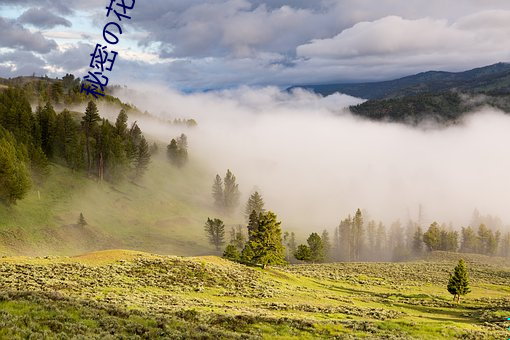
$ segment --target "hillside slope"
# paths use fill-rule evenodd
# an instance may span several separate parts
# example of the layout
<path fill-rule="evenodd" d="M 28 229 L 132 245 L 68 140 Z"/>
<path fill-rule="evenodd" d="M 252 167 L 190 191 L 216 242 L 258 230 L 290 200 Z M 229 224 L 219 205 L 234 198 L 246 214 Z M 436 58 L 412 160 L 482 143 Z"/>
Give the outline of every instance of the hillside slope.
<path fill-rule="evenodd" d="M 303 265 L 270 268 L 266 270 L 251 268 L 214 257 L 179 258 L 128 251 L 106 251 L 77 257 L 35 258 L 0 258 L 0 336 L 9 338 L 35 336 L 50 338 L 71 336 L 92 339 L 109 337 L 182 339 L 187 338 L 213 339 L 222 338 L 265 339 L 314 338 L 361 338 L 428 339 L 459 338 L 469 339 L 502 338 L 508 335 L 506 318 L 510 312 L 509 305 L 510 267 L 507 261 L 496 266 L 481 256 L 466 257 L 470 273 L 472 292 L 459 304 L 453 303 L 446 289 L 446 281 L 457 261 L 445 253 L 440 255 L 440 261 L 404 263 L 350 263 Z"/>
<path fill-rule="evenodd" d="M 213 253 L 203 234 L 203 224 L 207 217 L 217 214 L 211 207 L 209 178 L 200 166 L 191 164 L 181 170 L 177 169 L 170 164 L 163 154 L 155 156 L 143 180 L 137 185 L 126 180 L 115 184 L 88 179 L 86 175 L 55 164 L 51 165 L 49 174 L 42 184 L 36 184 L 25 198 L 12 207 L 0 205 L 0 254 L 41 255 L 71 255 L 96 250 L 111 248 L 121 248 L 156 251 L 160 253 L 189 255 Z M 77 224 L 79 213 L 83 213 L 88 225 L 82 227 Z"/>

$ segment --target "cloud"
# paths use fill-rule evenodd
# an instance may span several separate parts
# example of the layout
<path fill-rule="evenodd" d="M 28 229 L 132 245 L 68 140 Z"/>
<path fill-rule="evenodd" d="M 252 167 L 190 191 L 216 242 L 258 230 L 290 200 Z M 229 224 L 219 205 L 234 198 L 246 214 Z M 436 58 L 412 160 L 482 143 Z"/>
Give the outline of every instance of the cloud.
<path fill-rule="evenodd" d="M 390 16 L 368 22 L 361 22 L 331 38 L 314 40 L 297 48 L 297 55 L 308 60 L 313 64 L 321 60 L 340 66 L 345 65 L 353 65 L 361 74 L 366 66 L 374 67 L 380 65 L 383 72 L 385 68 L 391 69 L 398 65 L 406 68 L 415 70 L 438 67 L 449 69 L 461 69 L 508 60 L 510 53 L 510 37 L 507 33 L 510 29 L 510 11 L 495 10 L 482 12 L 458 19 L 453 23 L 443 20 L 428 18 L 412 20 L 396 16 Z"/>
<path fill-rule="evenodd" d="M 14 52 L 8 52 L 0 55 L 0 76 L 5 77 L 12 77 L 13 74 L 31 75 L 34 73 L 37 75 L 42 75 L 47 73 L 45 69 L 44 70 L 45 61 L 35 55 L 31 52 L 23 51 L 18 51 Z"/>
<path fill-rule="evenodd" d="M 54 51 L 46 57 L 48 63 L 57 67 L 62 68 L 68 72 L 75 72 L 81 69 L 88 68 L 91 58 L 90 54 L 94 52 L 95 45 L 84 43 L 79 43 L 76 45 L 72 45 L 72 47 L 68 48 L 63 51 Z"/>
<path fill-rule="evenodd" d="M 11 48 L 13 48 L 41 53 L 47 53 L 56 48 L 57 46 L 56 41 L 47 39 L 39 32 L 33 33 L 23 27 L 12 20 L 10 20 L 0 17 L 0 30 L 2 33 L 0 36 L 0 46 Z"/>
<path fill-rule="evenodd" d="M 71 1 L 61 0 L 2 0 L 0 5 L 7 6 L 12 6 L 20 8 L 34 7 L 45 8 L 49 13 L 53 10 L 61 14 L 66 15 L 72 14 L 74 12 L 72 7 L 79 3 L 85 1 L 69 0 Z"/>
<path fill-rule="evenodd" d="M 70 21 L 60 16 L 54 14 L 43 8 L 30 8 L 21 15 L 18 19 L 19 22 L 23 24 L 30 24 L 36 27 L 45 29 L 49 29 L 58 26 L 62 26 L 71 27 L 72 25 Z"/>

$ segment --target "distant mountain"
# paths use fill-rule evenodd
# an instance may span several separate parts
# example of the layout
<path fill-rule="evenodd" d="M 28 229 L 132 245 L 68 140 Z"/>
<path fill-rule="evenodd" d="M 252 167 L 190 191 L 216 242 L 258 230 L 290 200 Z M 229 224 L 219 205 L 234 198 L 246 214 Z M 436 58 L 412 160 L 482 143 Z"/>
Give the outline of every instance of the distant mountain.
<path fill-rule="evenodd" d="M 505 94 L 510 93 L 510 63 L 499 63 L 458 73 L 437 71 L 429 71 L 389 81 L 361 83 L 340 84 L 306 85 L 292 86 L 289 90 L 295 88 L 303 88 L 308 89 L 323 95 L 328 95 L 338 92 L 365 99 L 380 99 L 395 98 L 426 93 L 434 93 L 454 90 L 459 92 L 472 93 L 497 94 Z"/>

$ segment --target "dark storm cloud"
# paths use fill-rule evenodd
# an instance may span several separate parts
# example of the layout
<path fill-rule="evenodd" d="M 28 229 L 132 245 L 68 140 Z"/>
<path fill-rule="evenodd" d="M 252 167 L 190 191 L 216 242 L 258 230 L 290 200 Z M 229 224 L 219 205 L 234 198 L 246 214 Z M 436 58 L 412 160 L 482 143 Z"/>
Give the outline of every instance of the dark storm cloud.
<path fill-rule="evenodd" d="M 0 17 L 0 32 L 3 32 L 0 36 L 0 46 L 10 48 L 43 53 L 47 53 L 56 48 L 57 46 L 56 41 L 47 39 L 39 32 L 33 33 L 14 21 Z"/>
<path fill-rule="evenodd" d="M 62 26 L 71 27 L 72 25 L 70 21 L 60 16 L 54 14 L 43 8 L 30 8 L 21 15 L 18 19 L 19 22 L 23 24 L 30 24 L 36 27 L 45 29 L 49 29 L 58 26 Z"/>

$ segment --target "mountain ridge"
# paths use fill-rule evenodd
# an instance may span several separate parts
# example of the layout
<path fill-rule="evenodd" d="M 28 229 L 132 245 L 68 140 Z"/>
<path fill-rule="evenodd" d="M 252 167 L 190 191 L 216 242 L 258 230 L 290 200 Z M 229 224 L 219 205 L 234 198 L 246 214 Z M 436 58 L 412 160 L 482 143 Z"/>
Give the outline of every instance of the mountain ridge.
<path fill-rule="evenodd" d="M 428 71 L 415 74 L 396 79 L 376 82 L 354 83 L 343 83 L 299 85 L 290 87 L 286 90 L 292 90 L 298 88 L 304 88 L 325 96 L 338 92 L 365 99 L 381 99 L 396 98 L 430 92 L 437 92 L 455 90 L 464 92 L 481 93 L 493 92 L 500 93 L 510 93 L 510 63 L 506 62 L 500 62 L 495 64 L 490 65 L 459 72 L 433 71 Z"/>

